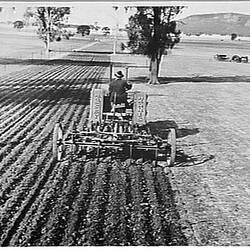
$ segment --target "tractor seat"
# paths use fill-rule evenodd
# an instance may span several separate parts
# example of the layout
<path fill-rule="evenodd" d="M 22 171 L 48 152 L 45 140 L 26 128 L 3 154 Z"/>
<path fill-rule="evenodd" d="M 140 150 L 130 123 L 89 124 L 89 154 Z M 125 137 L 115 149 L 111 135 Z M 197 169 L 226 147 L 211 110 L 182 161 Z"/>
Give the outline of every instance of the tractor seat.
<path fill-rule="evenodd" d="M 113 108 L 117 109 L 118 108 L 125 108 L 126 107 L 125 103 L 121 103 L 119 104 L 115 104 L 114 103 Z"/>
<path fill-rule="evenodd" d="M 111 112 L 118 111 L 116 112 L 121 112 L 125 110 L 126 106 L 125 103 L 121 103 L 117 104 L 113 104 L 111 111 Z"/>

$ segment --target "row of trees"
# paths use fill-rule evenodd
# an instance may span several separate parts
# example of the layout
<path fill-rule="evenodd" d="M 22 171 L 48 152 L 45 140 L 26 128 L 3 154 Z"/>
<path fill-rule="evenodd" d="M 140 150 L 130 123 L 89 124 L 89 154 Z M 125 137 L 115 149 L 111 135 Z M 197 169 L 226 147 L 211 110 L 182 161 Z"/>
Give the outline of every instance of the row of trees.
<path fill-rule="evenodd" d="M 24 14 L 24 17 L 27 23 L 30 18 L 31 18 L 35 19 L 38 26 L 37 35 L 38 33 L 39 38 L 43 40 L 45 44 L 46 50 L 49 53 L 50 43 L 56 40 L 59 41 L 62 35 L 62 23 L 67 19 L 70 14 L 70 7 L 38 7 L 36 8 L 27 8 Z"/>
<path fill-rule="evenodd" d="M 56 41 L 60 41 L 62 36 L 65 36 L 62 31 L 63 23 L 67 19 L 70 14 L 70 7 L 40 7 L 36 8 L 27 8 L 24 14 L 24 20 L 28 25 L 31 18 L 35 20 L 36 25 L 38 25 L 38 30 L 37 32 L 40 38 L 44 41 L 47 53 L 49 52 L 50 42 Z M 95 24 L 91 26 L 92 25 L 79 25 L 77 28 L 77 33 L 82 34 L 82 36 L 90 34 L 90 29 L 98 30 L 102 28 L 97 25 L 96 21 Z M 23 28 L 23 22 L 19 21 L 14 23 L 14 28 Z M 104 36 L 110 33 L 110 27 L 103 27 L 102 29 Z"/>
<path fill-rule="evenodd" d="M 129 40 L 127 47 L 134 53 L 144 54 L 150 58 L 150 84 L 157 84 L 159 83 L 158 79 L 159 69 L 163 54 L 165 53 L 166 49 L 172 49 L 180 40 L 180 30 L 177 29 L 177 25 L 175 18 L 182 10 L 185 6 L 156 6 L 154 7 L 136 7 L 136 12 L 129 18 L 128 29 L 128 36 Z M 30 17 L 35 18 L 38 24 L 38 30 L 37 32 L 40 38 L 44 41 L 47 53 L 49 51 L 50 43 L 58 38 L 61 34 L 62 22 L 66 20 L 70 13 L 70 7 L 39 7 L 34 9 L 30 8 L 26 10 L 25 15 L 26 20 Z"/>

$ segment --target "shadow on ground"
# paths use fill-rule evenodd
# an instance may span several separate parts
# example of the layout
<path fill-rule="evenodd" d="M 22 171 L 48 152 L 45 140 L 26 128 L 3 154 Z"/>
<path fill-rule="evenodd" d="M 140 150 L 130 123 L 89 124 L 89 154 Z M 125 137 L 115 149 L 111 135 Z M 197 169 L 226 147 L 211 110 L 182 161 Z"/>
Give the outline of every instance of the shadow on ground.
<path fill-rule="evenodd" d="M 101 66 L 106 67 L 110 66 L 111 63 L 110 58 L 107 54 L 103 53 L 90 53 L 82 54 L 77 52 L 77 53 L 68 54 L 68 55 L 62 58 L 58 59 L 39 59 L 33 58 L 35 59 L 29 58 L 24 59 L 10 58 L 0 58 L 0 65 L 70 65 L 91 66 Z M 130 64 L 127 63 L 112 61 L 112 64 L 117 67 L 125 67 Z"/>
<path fill-rule="evenodd" d="M 173 120 L 163 120 L 159 121 L 149 122 L 148 124 L 152 133 L 153 134 L 157 134 L 162 138 L 167 138 L 169 128 L 175 128 L 176 130 L 176 137 L 179 138 L 185 137 L 191 135 L 193 135 L 199 133 L 199 128 L 178 128 L 178 127 L 177 123 Z"/>
<path fill-rule="evenodd" d="M 94 84 L 103 84 L 109 79 L 103 78 L 98 78 L 100 79 L 92 78 L 83 79 L 79 80 L 76 76 L 76 79 L 69 79 L 75 83 L 70 86 L 70 82 L 66 80 L 58 80 L 52 79 L 47 81 L 47 79 L 42 78 L 38 86 L 36 83 L 32 84 L 24 85 L 22 82 L 19 86 L 18 84 L 12 87 L 8 87 L 0 92 L 0 102 L 5 102 L 7 98 L 10 102 L 17 103 L 25 103 L 28 101 L 38 100 L 47 101 L 43 103 L 44 106 L 49 105 L 56 102 L 63 101 L 63 103 L 66 103 L 82 105 L 88 105 L 90 102 L 90 93 L 92 88 Z M 43 83 L 43 80 L 47 87 L 48 88 L 44 88 Z M 18 99 L 16 93 L 15 95 L 15 91 L 18 91 Z M 83 83 L 85 83 L 85 88 L 82 87 Z M 22 81 L 26 81 L 23 78 Z M 40 81 L 37 78 L 36 81 Z"/>
<path fill-rule="evenodd" d="M 187 76 L 188 77 L 160 77 L 158 78 L 161 85 L 162 84 L 176 83 L 185 82 L 191 82 L 195 83 L 206 82 L 216 83 L 233 82 L 250 82 L 250 76 L 204 76 L 195 76 L 191 77 Z M 137 84 L 142 83 L 147 83 L 149 78 L 141 76 L 139 77 L 134 77 L 129 79 L 131 83 Z M 154 85 L 157 86 L 159 85 Z"/>
<path fill-rule="evenodd" d="M 106 67 L 110 65 L 110 62 L 98 60 L 93 61 L 89 60 L 83 60 L 79 59 L 79 60 L 70 59 L 64 58 L 66 59 L 21 59 L 10 58 L 6 59 L 0 59 L 0 64 L 3 65 L 76 65 L 85 66 L 83 65 L 92 66 L 102 66 Z"/>
<path fill-rule="evenodd" d="M 216 156 L 207 154 L 189 155 L 185 154 L 182 150 L 177 150 L 175 162 L 174 166 L 177 167 L 191 167 L 200 165 L 205 163 L 215 158 L 215 157 Z"/>
<path fill-rule="evenodd" d="M 176 135 L 177 139 L 192 135 L 198 134 L 200 132 L 198 128 L 178 128 L 178 126 L 175 121 L 171 120 L 163 120 L 165 121 L 161 121 L 149 122 L 149 124 L 152 134 L 156 134 L 160 136 L 160 137 L 164 139 L 167 138 L 169 128 L 175 128 L 176 130 Z M 174 167 L 190 167 L 200 165 L 204 163 L 213 159 L 214 159 L 214 155 L 204 154 L 193 155 L 189 155 L 185 154 L 183 150 L 177 150 L 175 163 Z"/>

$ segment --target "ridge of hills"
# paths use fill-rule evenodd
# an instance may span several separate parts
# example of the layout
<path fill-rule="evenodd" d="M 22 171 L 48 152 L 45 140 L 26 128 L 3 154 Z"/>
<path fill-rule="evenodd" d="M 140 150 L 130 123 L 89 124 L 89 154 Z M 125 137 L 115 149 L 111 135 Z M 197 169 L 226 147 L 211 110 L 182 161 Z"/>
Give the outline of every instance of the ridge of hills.
<path fill-rule="evenodd" d="M 216 13 L 214 14 L 206 14 L 192 15 L 182 19 L 178 21 L 178 26 L 181 31 L 186 34 L 213 34 L 230 35 L 234 33 L 241 36 L 250 36 L 250 15 L 235 13 Z"/>

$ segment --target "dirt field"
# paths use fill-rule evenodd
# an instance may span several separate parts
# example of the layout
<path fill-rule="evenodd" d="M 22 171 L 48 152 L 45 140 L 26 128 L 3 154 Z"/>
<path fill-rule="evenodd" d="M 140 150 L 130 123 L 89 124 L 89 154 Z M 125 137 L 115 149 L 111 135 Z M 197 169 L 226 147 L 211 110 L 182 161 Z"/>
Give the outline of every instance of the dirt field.
<path fill-rule="evenodd" d="M 58 163 L 52 162 L 52 136 L 55 123 L 60 121 L 66 131 L 71 130 L 75 121 L 79 129 L 85 124 L 89 108 L 89 91 L 108 80 L 102 77 L 109 64 L 107 56 L 84 55 L 75 53 L 62 60 L 55 60 L 49 65 L 42 65 L 27 71 L 2 79 L 1 86 L 1 161 L 0 212 L 1 236 L 0 241 L 2 246 L 97 245 L 187 245 L 186 240 L 181 231 L 178 221 L 178 213 L 175 209 L 168 180 L 161 168 L 157 168 L 155 173 L 152 172 L 152 164 L 132 161 L 121 161 L 114 159 L 103 159 L 98 165 L 95 160 L 84 161 L 80 158 Z M 86 62 L 91 60 L 92 64 L 88 66 Z"/>
<path fill-rule="evenodd" d="M 52 133 L 55 122 L 61 121 L 65 131 L 72 129 L 74 122 L 81 128 L 86 121 L 89 110 L 89 93 L 92 88 L 100 86 L 107 89 L 108 72 L 110 56 L 76 52 L 61 60 L 24 62 L 30 67 L 24 71 L 0 77 L 0 144 L 0 176 L 0 242 L 1 246 L 105 245 L 250 245 L 249 208 L 250 204 L 249 193 L 249 135 L 248 116 L 250 107 L 249 102 L 249 64 L 226 63 L 214 61 L 212 56 L 217 53 L 219 46 L 212 43 L 201 43 L 199 48 L 197 42 L 181 43 L 162 64 L 161 78 L 162 86 L 152 86 L 146 84 L 147 69 L 131 68 L 129 72 L 130 79 L 134 84 L 134 90 L 143 90 L 149 94 L 148 119 L 151 125 L 158 127 L 175 127 L 177 131 L 177 157 L 175 166 L 169 169 L 166 175 L 160 166 L 153 171 L 151 162 L 104 158 L 99 164 L 94 160 L 72 159 L 59 164 L 52 161 Z M 244 43 L 237 45 L 217 42 L 221 45 L 220 51 L 246 55 L 250 45 Z M 113 61 L 141 65 L 146 65 L 148 60 L 139 56 L 118 55 L 110 57 Z M 108 50 L 113 47 L 111 43 L 93 45 L 90 50 Z"/>

